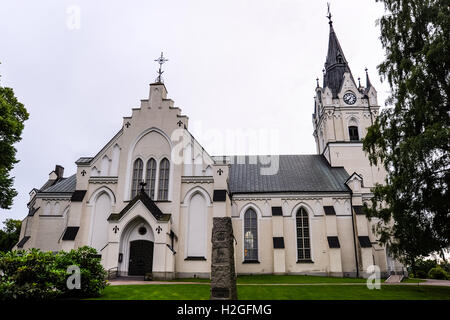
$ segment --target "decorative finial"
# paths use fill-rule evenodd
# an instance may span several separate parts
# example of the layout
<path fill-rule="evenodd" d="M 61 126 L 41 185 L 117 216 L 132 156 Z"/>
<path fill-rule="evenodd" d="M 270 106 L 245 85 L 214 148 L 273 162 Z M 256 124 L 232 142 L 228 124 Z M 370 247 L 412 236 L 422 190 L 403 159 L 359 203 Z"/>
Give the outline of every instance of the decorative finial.
<path fill-rule="evenodd" d="M 163 55 L 163 52 L 161 52 L 161 56 L 157 59 L 154 60 L 154 61 L 159 63 L 159 65 L 158 76 L 156 80 L 157 83 L 162 83 L 162 73 L 165 72 L 161 70 L 162 64 L 169 60 L 167 59 L 165 59 Z"/>
<path fill-rule="evenodd" d="M 330 3 L 327 3 L 328 11 L 328 15 L 326 16 L 329 20 L 330 27 L 331 25 L 332 27 L 332 23 L 333 23 L 331 19 L 332 17 L 330 9 Z"/>
<path fill-rule="evenodd" d="M 319 78 L 318 77 L 316 78 L 317 88 L 319 88 Z"/>
<path fill-rule="evenodd" d="M 360 89 L 361 87 L 360 79 L 362 78 L 358 77 L 359 87 Z"/>

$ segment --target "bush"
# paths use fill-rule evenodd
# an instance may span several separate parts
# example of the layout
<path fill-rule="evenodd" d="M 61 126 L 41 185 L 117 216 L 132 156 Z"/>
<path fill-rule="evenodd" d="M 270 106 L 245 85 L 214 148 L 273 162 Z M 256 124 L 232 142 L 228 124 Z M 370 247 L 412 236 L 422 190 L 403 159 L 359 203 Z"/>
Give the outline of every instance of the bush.
<path fill-rule="evenodd" d="M 425 279 L 427 278 L 427 274 L 426 272 L 422 270 L 418 270 L 417 272 L 416 270 L 416 274 L 415 276 L 416 278 Z"/>
<path fill-rule="evenodd" d="M 37 249 L 31 249 L 27 251 L 13 251 L 4 253 L 0 253 L 0 300 L 21 299 L 51 299 L 65 297 L 91 297 L 100 295 L 102 290 L 106 287 L 106 272 L 100 264 L 100 259 L 95 257 L 96 251 L 88 247 L 83 247 L 76 250 L 72 250 L 69 252 L 61 252 L 56 254 L 49 252 L 43 252 Z M 68 278 L 67 269 L 70 265 L 75 265 L 80 268 L 81 276 L 81 289 L 68 290 L 66 283 Z"/>
<path fill-rule="evenodd" d="M 100 262 L 100 258 L 94 257 L 97 253 L 95 249 L 85 246 L 76 250 L 72 250 L 69 252 L 62 252 L 56 256 L 55 264 L 57 269 L 66 271 L 69 266 L 74 265 L 78 266 L 80 268 L 81 276 L 81 290 L 69 290 L 66 285 L 67 275 L 59 282 L 59 289 L 64 292 L 64 296 L 77 297 L 95 297 L 100 295 L 102 291 L 106 286 L 107 273 L 102 266 Z"/>
<path fill-rule="evenodd" d="M 443 269 L 439 266 L 436 267 L 431 269 L 430 270 L 428 274 L 428 275 L 431 279 L 435 279 L 446 280 L 448 276 L 444 269 Z"/>

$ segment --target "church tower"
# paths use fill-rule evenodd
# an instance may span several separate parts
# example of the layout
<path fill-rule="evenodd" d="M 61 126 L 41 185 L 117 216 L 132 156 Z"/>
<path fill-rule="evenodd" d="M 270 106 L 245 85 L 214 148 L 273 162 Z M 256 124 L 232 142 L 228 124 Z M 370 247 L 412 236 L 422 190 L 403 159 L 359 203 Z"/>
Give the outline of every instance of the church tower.
<path fill-rule="evenodd" d="M 364 179 L 365 187 L 371 188 L 376 183 L 384 183 L 384 170 L 370 166 L 369 161 L 362 148 L 362 139 L 366 135 L 367 129 L 374 121 L 380 108 L 377 99 L 377 91 L 371 84 L 366 68 L 366 87 L 361 86 L 360 82 L 356 83 L 353 76 L 346 58 L 337 37 L 329 13 L 329 39 L 327 56 L 323 72 L 323 88 L 319 84 L 318 78 L 314 102 L 313 125 L 317 149 L 317 153 L 323 155 L 333 167 L 343 166 L 349 174 L 356 173 Z"/>

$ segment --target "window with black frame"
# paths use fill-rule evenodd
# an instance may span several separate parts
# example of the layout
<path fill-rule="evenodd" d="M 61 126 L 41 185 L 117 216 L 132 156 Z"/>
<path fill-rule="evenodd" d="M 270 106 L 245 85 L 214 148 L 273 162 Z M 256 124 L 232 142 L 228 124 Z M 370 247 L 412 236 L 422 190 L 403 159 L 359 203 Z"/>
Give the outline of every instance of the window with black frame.
<path fill-rule="evenodd" d="M 300 208 L 297 213 L 296 217 L 297 239 L 298 261 L 310 261 L 311 259 L 310 239 L 310 235 L 308 215 L 304 208 Z"/>
<path fill-rule="evenodd" d="M 258 242 L 257 221 L 257 215 L 255 211 L 250 207 L 244 214 L 244 261 L 249 262 L 258 261 Z"/>
<path fill-rule="evenodd" d="M 160 161 L 159 179 L 158 200 L 168 200 L 169 175 L 169 171 L 170 165 L 169 161 L 167 158 L 165 158 Z"/>
<path fill-rule="evenodd" d="M 143 171 L 143 161 L 139 158 L 137 159 L 136 159 L 133 165 L 132 187 L 131 192 L 131 199 L 132 199 L 138 194 L 139 190 L 140 182 L 142 181 Z"/>
<path fill-rule="evenodd" d="M 146 172 L 146 176 L 145 183 L 146 181 L 145 190 L 147 194 L 148 194 L 151 199 L 154 199 L 155 192 L 156 178 L 156 168 L 157 164 L 155 159 L 152 158 L 148 160 L 147 165 Z"/>
<path fill-rule="evenodd" d="M 359 137 L 358 128 L 357 126 L 349 126 L 348 129 L 349 129 L 349 133 L 350 141 L 359 141 Z"/>

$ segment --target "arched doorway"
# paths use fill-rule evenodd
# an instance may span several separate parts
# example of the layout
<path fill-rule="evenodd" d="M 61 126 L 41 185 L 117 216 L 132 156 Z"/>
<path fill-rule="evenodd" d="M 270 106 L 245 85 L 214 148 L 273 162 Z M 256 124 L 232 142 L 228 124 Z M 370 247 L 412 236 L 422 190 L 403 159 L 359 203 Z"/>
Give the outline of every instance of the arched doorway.
<path fill-rule="evenodd" d="M 141 217 L 137 217 L 126 225 L 122 234 L 121 237 L 119 249 L 119 271 L 121 275 L 140 276 L 152 272 L 153 268 L 154 238 L 154 233 L 149 223 Z"/>
<path fill-rule="evenodd" d="M 154 242 L 146 240 L 135 240 L 130 242 L 129 260 L 128 275 L 133 276 L 139 276 L 147 274 L 152 272 Z"/>

